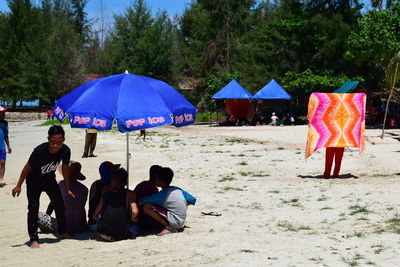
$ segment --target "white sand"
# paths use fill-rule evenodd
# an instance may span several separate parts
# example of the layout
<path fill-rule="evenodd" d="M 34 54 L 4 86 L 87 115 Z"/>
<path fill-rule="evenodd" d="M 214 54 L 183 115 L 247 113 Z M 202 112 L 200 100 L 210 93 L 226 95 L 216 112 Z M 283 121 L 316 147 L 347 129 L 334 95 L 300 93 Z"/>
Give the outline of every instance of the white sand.
<path fill-rule="evenodd" d="M 28 237 L 26 224 L 27 202 L 25 184 L 19 198 L 12 198 L 11 191 L 17 181 L 21 170 L 34 147 L 46 140 L 48 127 L 36 127 L 37 122 L 10 122 L 10 139 L 13 153 L 8 155 L 5 180 L 8 185 L 0 190 L 0 266 L 112 266 L 116 265 L 129 266 L 181 266 L 196 265 L 237 266 L 343 266 L 353 263 L 364 265 L 373 263 L 379 266 L 398 266 L 400 262 L 398 251 L 400 235 L 390 231 L 387 220 L 399 213 L 400 157 L 398 141 L 400 130 L 390 130 L 384 140 L 379 139 L 380 130 L 367 130 L 367 151 L 361 158 L 356 149 L 346 149 L 341 173 L 348 174 L 349 179 L 316 179 L 323 171 L 324 151 L 315 153 L 308 161 L 303 161 L 307 126 L 281 127 L 262 126 L 229 128 L 225 127 L 191 126 L 182 128 L 164 127 L 149 130 L 147 141 L 135 141 L 137 134 L 133 132 L 130 147 L 132 152 L 130 181 L 133 186 L 147 177 L 149 168 L 153 163 L 171 167 L 175 172 L 173 184 L 180 186 L 198 198 L 198 205 L 189 207 L 186 231 L 161 237 L 149 236 L 113 243 L 97 242 L 91 234 L 78 235 L 76 240 L 58 240 L 52 235 L 40 234 L 41 249 L 32 250 L 27 245 Z M 72 159 L 80 161 L 83 166 L 83 172 L 88 178 L 84 183 L 89 187 L 92 181 L 98 178 L 98 165 L 105 160 L 122 163 L 125 167 L 125 135 L 118 132 L 99 133 L 96 151 L 97 158 L 81 159 L 84 141 L 84 130 L 66 127 L 66 144 L 72 149 Z M 364 207 L 370 212 L 351 215 L 351 206 Z M 223 213 L 220 217 L 202 216 L 201 211 Z M 41 200 L 41 210 L 45 210 L 49 199 L 44 193 Z"/>

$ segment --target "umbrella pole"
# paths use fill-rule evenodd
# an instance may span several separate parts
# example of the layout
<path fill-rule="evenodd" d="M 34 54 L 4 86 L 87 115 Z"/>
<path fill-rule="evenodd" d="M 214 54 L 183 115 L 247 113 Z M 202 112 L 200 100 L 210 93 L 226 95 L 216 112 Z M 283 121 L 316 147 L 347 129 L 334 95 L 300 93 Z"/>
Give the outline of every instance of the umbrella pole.
<path fill-rule="evenodd" d="M 126 152 L 127 150 L 126 159 L 126 168 L 128 175 L 127 185 L 127 189 L 129 189 L 129 161 L 130 157 L 129 148 L 129 132 L 127 132 L 126 135 Z"/>

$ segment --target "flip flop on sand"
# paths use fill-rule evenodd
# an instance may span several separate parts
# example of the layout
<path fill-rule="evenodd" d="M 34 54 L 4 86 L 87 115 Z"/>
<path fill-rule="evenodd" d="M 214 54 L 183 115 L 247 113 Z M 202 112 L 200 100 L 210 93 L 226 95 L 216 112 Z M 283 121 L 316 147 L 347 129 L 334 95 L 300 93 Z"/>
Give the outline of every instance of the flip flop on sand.
<path fill-rule="evenodd" d="M 223 215 L 221 214 L 213 211 L 211 212 L 201 212 L 202 215 L 214 216 L 218 216 L 216 217 Z"/>

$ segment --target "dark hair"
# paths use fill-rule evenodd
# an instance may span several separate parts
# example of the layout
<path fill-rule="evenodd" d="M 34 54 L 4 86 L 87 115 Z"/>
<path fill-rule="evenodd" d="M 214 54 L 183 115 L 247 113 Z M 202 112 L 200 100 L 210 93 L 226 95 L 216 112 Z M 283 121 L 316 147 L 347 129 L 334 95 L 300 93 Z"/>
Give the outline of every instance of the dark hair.
<path fill-rule="evenodd" d="M 125 186 L 127 183 L 128 179 L 128 175 L 127 171 L 123 168 L 119 168 L 113 173 L 112 178 L 113 179 L 114 179 L 120 184 L 123 186 Z"/>
<path fill-rule="evenodd" d="M 50 137 L 54 135 L 63 134 L 61 135 L 65 136 L 65 133 L 63 127 L 60 125 L 53 125 L 49 128 L 48 133 L 48 137 Z"/>
<path fill-rule="evenodd" d="M 154 180 L 156 175 L 162 168 L 160 165 L 152 165 L 149 170 L 149 176 L 151 181 Z"/>
<path fill-rule="evenodd" d="M 164 167 L 159 170 L 157 177 L 167 185 L 171 185 L 170 184 L 174 175 L 173 170 L 167 167 Z"/>

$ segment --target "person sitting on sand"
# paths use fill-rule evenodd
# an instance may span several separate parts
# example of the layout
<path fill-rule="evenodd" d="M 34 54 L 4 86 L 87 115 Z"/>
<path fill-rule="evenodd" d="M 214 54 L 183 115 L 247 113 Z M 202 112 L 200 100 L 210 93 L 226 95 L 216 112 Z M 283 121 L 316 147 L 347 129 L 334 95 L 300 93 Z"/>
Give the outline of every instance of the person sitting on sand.
<path fill-rule="evenodd" d="M 74 161 L 69 162 L 70 174 L 70 185 L 71 189 L 75 192 L 75 197 L 72 197 L 67 193 L 65 183 L 63 180 L 58 183 L 64 203 L 65 209 L 66 231 L 73 234 L 80 233 L 87 230 L 86 215 L 85 207 L 88 195 L 88 188 L 78 181 L 84 181 L 86 178 L 81 172 L 81 163 Z M 44 220 L 46 221 L 50 220 L 41 218 L 43 216 L 50 216 L 55 209 L 51 201 L 47 209 L 46 214 L 39 214 L 39 228 L 43 229 L 40 222 Z M 49 219 L 53 222 L 55 220 Z"/>
<path fill-rule="evenodd" d="M 63 199 L 55 177 L 55 171 L 62 160 L 62 172 L 64 179 L 66 193 L 75 198 L 75 192 L 70 188 L 69 178 L 69 165 L 71 153 L 69 147 L 64 144 L 65 138 L 65 133 L 61 125 L 52 125 L 48 131 L 48 141 L 36 147 L 30 156 L 28 161 L 21 172 L 17 185 L 12 190 L 12 197 L 18 196 L 21 192 L 21 187 L 26 178 L 26 184 L 28 203 L 28 230 L 31 244 L 31 248 L 39 248 L 38 225 L 39 201 L 42 192 L 46 192 L 54 206 L 57 219 L 58 231 L 59 238 L 73 238 L 73 236 L 67 233 L 66 229 Z"/>
<path fill-rule="evenodd" d="M 126 170 L 122 168 L 120 168 L 113 173 L 109 192 L 104 190 L 101 200 L 92 217 L 93 220 L 97 220 L 99 214 L 100 216 L 97 225 L 97 230 L 102 238 L 108 241 L 118 241 L 126 239 L 129 237 L 129 231 L 130 221 L 136 220 L 138 212 L 135 205 L 131 205 L 134 200 L 134 192 L 124 188 L 127 184 L 128 174 Z M 132 215 L 129 214 L 130 209 L 132 209 L 131 213 Z"/>
<path fill-rule="evenodd" d="M 141 202 L 144 206 L 144 211 L 146 214 L 154 219 L 165 227 L 162 231 L 157 234 L 159 236 L 170 233 L 174 233 L 183 228 L 185 222 L 187 211 L 187 206 L 191 204 L 194 205 L 196 201 L 196 198 L 180 188 L 174 186 L 170 186 L 174 173 L 170 168 L 163 168 L 157 172 L 155 181 L 157 186 L 163 188 L 160 192 L 147 197 L 143 197 Z"/>
<path fill-rule="evenodd" d="M 93 182 L 90 188 L 89 199 L 88 222 L 89 229 L 96 231 L 96 220 L 92 219 L 94 213 L 97 207 L 100 202 L 103 191 L 106 188 L 110 185 L 113 172 L 117 170 L 120 166 L 120 164 L 114 164 L 109 161 L 105 161 L 100 164 L 99 169 L 100 179 Z"/>
<path fill-rule="evenodd" d="M 152 195 L 159 192 L 155 182 L 155 178 L 157 174 L 162 168 L 161 166 L 157 165 L 152 165 L 149 170 L 149 180 L 143 181 L 137 185 L 133 191 L 135 194 L 135 201 L 134 205 L 136 205 L 139 200 L 140 202 L 143 197 Z M 140 230 L 159 230 L 159 224 L 146 215 L 143 210 L 143 206 L 139 205 L 138 208 L 139 213 L 138 216 L 138 221 Z"/>

